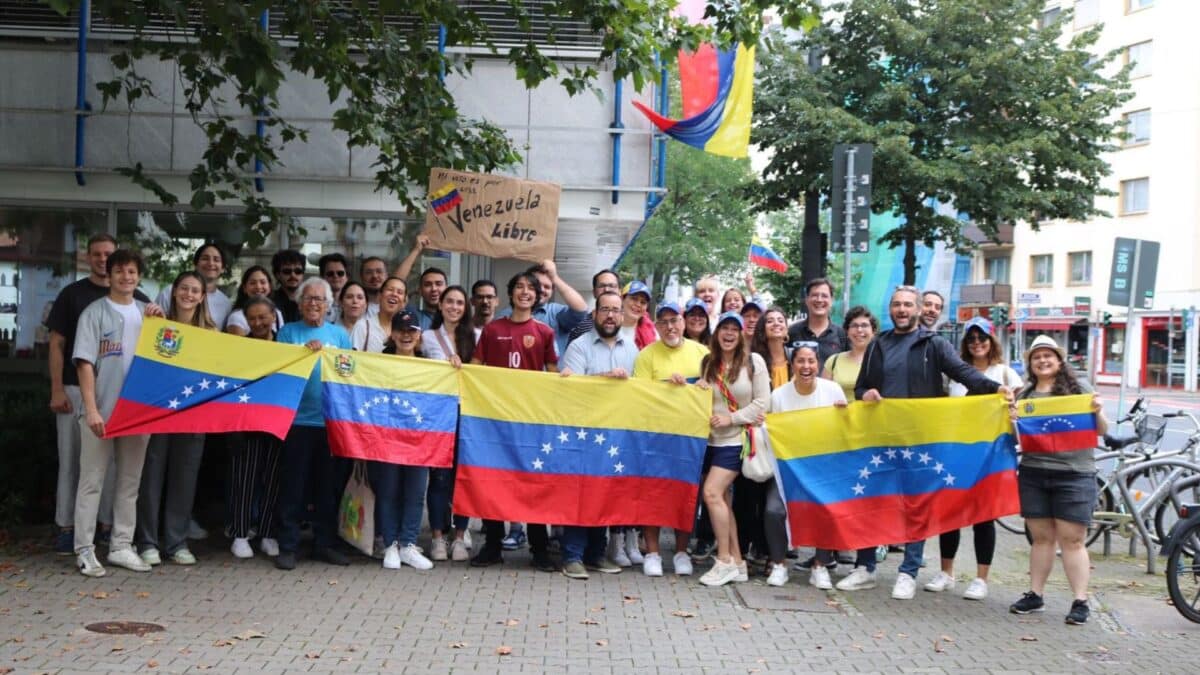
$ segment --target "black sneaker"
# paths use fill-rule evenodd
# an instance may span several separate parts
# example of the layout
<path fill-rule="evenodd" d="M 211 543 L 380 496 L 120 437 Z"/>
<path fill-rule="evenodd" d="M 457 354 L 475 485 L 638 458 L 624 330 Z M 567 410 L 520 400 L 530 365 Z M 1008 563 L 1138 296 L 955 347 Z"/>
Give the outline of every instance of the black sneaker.
<path fill-rule="evenodd" d="M 1078 625 L 1085 624 L 1088 620 L 1090 613 L 1090 609 L 1087 600 L 1082 600 L 1078 599 L 1073 601 L 1071 608 L 1065 619 L 1065 623 L 1073 625 Z"/>
<path fill-rule="evenodd" d="M 350 562 L 347 556 L 332 546 L 331 547 L 315 548 L 312 552 L 312 559 L 319 560 L 337 566 L 348 566 Z"/>
<path fill-rule="evenodd" d="M 503 563 L 502 553 L 497 550 L 490 550 L 486 547 L 470 560 L 470 566 L 475 567 L 487 567 Z"/>
<path fill-rule="evenodd" d="M 289 551 L 280 551 L 278 555 L 275 557 L 274 564 L 277 569 L 284 570 L 294 570 L 297 563 L 295 552 Z"/>
<path fill-rule="evenodd" d="M 1044 611 L 1044 602 L 1043 597 L 1032 591 L 1028 591 L 1018 600 L 1010 606 L 1010 612 L 1017 614 L 1026 614 Z M 1086 619 L 1086 604 L 1085 606 L 1085 621 Z"/>
<path fill-rule="evenodd" d="M 793 564 L 793 569 L 800 571 L 810 571 L 813 567 L 815 559 L 815 555 L 805 560 L 797 562 Z M 831 573 L 837 569 L 839 563 L 834 559 L 824 566 Z"/>
<path fill-rule="evenodd" d="M 555 572 L 559 570 L 559 566 L 552 561 L 548 555 L 542 554 L 540 555 L 534 555 L 531 560 L 531 566 L 540 571 L 547 572 Z"/>

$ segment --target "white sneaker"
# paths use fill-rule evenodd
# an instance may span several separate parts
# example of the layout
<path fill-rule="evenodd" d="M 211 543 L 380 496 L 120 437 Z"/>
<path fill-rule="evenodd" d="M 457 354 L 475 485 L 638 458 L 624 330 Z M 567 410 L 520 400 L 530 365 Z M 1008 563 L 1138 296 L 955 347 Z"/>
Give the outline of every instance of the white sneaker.
<path fill-rule="evenodd" d="M 673 564 L 676 575 L 681 576 L 689 576 L 693 574 L 693 566 L 689 555 L 685 552 L 677 552 L 673 558 Z"/>
<path fill-rule="evenodd" d="M 924 585 L 924 590 L 930 592 L 942 592 L 954 588 L 956 583 L 953 576 L 943 571 L 939 571 L 931 581 Z"/>
<path fill-rule="evenodd" d="M 254 553 L 247 538 L 234 538 L 231 547 L 231 553 L 236 557 L 242 559 L 248 559 L 253 557 Z"/>
<path fill-rule="evenodd" d="M 859 566 L 854 568 L 851 573 L 837 583 L 836 588 L 843 591 L 852 591 L 872 589 L 877 586 L 876 573 L 872 571 L 868 571 L 866 567 Z"/>
<path fill-rule="evenodd" d="M 916 579 L 912 576 L 906 573 L 898 573 L 898 575 L 892 591 L 892 599 L 906 600 L 911 599 L 915 596 L 916 584 Z"/>
<path fill-rule="evenodd" d="M 272 538 L 262 538 L 260 541 L 260 550 L 269 557 L 275 557 L 279 555 L 279 546 L 277 540 Z"/>
<path fill-rule="evenodd" d="M 744 583 L 749 581 L 748 570 L 748 566 L 747 561 L 743 560 L 735 566 L 737 569 L 737 574 L 733 580 L 739 583 Z"/>
<path fill-rule="evenodd" d="M 462 540 L 468 551 L 472 548 L 472 537 L 470 527 L 464 530 L 464 536 Z"/>
<path fill-rule="evenodd" d="M 632 529 L 627 529 L 625 533 L 626 553 L 631 565 L 642 564 L 645 559 L 639 548 L 637 531 Z"/>
<path fill-rule="evenodd" d="M 986 581 L 980 578 L 974 578 L 963 593 L 963 598 L 971 600 L 982 600 L 986 598 L 988 594 L 988 586 Z"/>
<path fill-rule="evenodd" d="M 659 577 L 663 576 L 662 560 L 660 554 L 656 553 L 649 553 L 644 556 L 643 564 L 643 571 L 646 576 L 655 577 Z"/>
<path fill-rule="evenodd" d="M 187 566 L 194 565 L 198 562 L 196 558 L 187 547 L 183 547 L 174 552 L 171 556 L 171 561 L 175 564 Z"/>
<path fill-rule="evenodd" d="M 788 570 L 786 564 L 771 564 L 771 570 L 767 580 L 767 585 L 778 587 L 782 587 L 788 582 L 789 576 Z"/>
<path fill-rule="evenodd" d="M 833 586 L 829 572 L 827 568 L 823 566 L 820 567 L 814 566 L 810 573 L 809 581 L 810 585 L 822 590 L 832 590 Z"/>
<path fill-rule="evenodd" d="M 132 549 L 127 548 L 116 550 L 110 550 L 107 559 L 108 563 L 118 566 L 137 572 L 147 572 L 151 570 L 151 565 L 147 563 L 136 553 Z"/>
<path fill-rule="evenodd" d="M 607 557 L 619 566 L 623 568 L 632 566 L 632 562 L 624 549 L 624 535 L 620 534 L 614 536 L 609 539 L 607 550 Z"/>
<path fill-rule="evenodd" d="M 428 570 L 434 567 L 433 563 L 421 553 L 420 549 L 414 544 L 410 543 L 399 550 L 399 558 L 401 563 L 412 567 L 419 570 Z"/>
<path fill-rule="evenodd" d="M 93 548 L 87 548 L 77 555 L 77 566 L 81 574 L 90 577 L 97 578 L 105 576 L 107 572 L 97 559 Z"/>
<path fill-rule="evenodd" d="M 448 552 L 445 539 L 441 538 L 437 538 L 433 540 L 431 547 L 431 554 L 430 558 L 434 561 L 446 561 L 448 558 Z"/>
<path fill-rule="evenodd" d="M 400 550 L 397 543 L 393 543 L 386 547 L 383 554 L 383 560 L 382 564 L 383 568 L 396 570 L 401 568 Z"/>
<path fill-rule="evenodd" d="M 721 586 L 729 583 L 735 581 L 739 573 L 739 567 L 731 562 L 724 562 L 717 560 L 712 568 L 702 576 L 700 578 L 700 583 L 707 586 Z"/>
<path fill-rule="evenodd" d="M 459 539 L 454 541 L 451 546 L 451 558 L 453 561 L 460 562 L 468 561 L 470 558 L 470 551 L 465 539 Z"/>
<path fill-rule="evenodd" d="M 140 557 L 145 563 L 152 566 L 156 566 L 162 563 L 160 552 L 155 548 L 147 548 L 141 552 Z"/>

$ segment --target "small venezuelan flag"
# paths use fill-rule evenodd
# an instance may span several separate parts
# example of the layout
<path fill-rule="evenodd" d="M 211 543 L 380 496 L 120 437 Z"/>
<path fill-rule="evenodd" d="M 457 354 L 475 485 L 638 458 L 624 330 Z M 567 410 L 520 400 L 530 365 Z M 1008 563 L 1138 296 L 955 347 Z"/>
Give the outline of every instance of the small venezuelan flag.
<path fill-rule="evenodd" d="M 121 395 L 106 426 L 106 437 L 153 433 L 212 433 L 242 431 L 263 431 L 284 439 L 293 419 L 307 380 L 318 356 L 306 347 L 246 338 L 159 319 L 146 319 Z"/>
<path fill-rule="evenodd" d="M 462 202 L 462 198 L 453 183 L 447 183 L 429 195 L 434 212 L 439 215 L 449 212 L 456 206 Z"/>
<path fill-rule="evenodd" d="M 332 455 L 414 466 L 452 467 L 458 412 L 457 372 L 448 362 L 336 349 L 322 350 L 322 402 Z"/>
<path fill-rule="evenodd" d="M 695 387 L 645 381 L 582 376 L 561 377 L 547 373 L 466 365 L 460 373 L 462 415 L 459 434 L 459 454 L 453 507 L 457 514 L 500 520 L 594 526 L 636 523 L 690 530 L 693 524 L 711 407 L 711 393 Z"/>
<path fill-rule="evenodd" d="M 787 508 L 792 545 L 847 550 L 887 543 L 921 541 L 933 535 L 1019 512 L 1015 446 L 1006 406 L 999 395 L 948 398 L 890 399 L 877 403 L 852 403 L 846 408 L 827 407 L 767 415 L 768 436 L 778 461 L 779 478 Z"/>
<path fill-rule="evenodd" d="M 749 262 L 758 266 L 773 270 L 781 274 L 786 273 L 789 265 L 781 257 L 758 238 L 755 236 L 749 250 Z"/>
<path fill-rule="evenodd" d="M 1018 408 L 1017 431 L 1022 452 L 1033 453 L 1051 453 L 1090 450 L 1096 447 L 1098 434 L 1095 415 L 1091 408 L 1092 394 L 1026 399 L 1017 402 Z"/>

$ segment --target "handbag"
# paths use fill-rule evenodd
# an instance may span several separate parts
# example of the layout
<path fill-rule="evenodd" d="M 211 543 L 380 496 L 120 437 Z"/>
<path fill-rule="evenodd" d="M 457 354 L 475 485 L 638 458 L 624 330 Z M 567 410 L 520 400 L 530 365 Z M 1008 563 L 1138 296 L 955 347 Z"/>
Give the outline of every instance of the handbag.
<path fill-rule="evenodd" d="M 367 478 L 366 461 L 357 460 L 345 487 L 338 513 L 338 533 L 347 542 L 368 556 L 372 555 L 374 542 L 374 518 L 375 496 Z"/>
<path fill-rule="evenodd" d="M 760 483 L 773 479 L 776 469 L 776 460 L 767 440 L 766 426 L 747 427 L 747 433 L 753 437 L 750 451 L 742 462 L 741 469 L 743 476 L 750 480 Z"/>

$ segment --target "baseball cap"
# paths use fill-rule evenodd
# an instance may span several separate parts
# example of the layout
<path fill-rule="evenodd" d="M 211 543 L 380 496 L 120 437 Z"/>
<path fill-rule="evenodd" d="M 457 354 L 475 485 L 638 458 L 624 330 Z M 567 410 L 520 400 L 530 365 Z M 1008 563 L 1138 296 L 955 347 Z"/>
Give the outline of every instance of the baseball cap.
<path fill-rule="evenodd" d="M 390 328 L 394 331 L 420 330 L 420 326 L 418 318 L 412 311 L 406 310 L 402 310 L 393 316 Z"/>
<path fill-rule="evenodd" d="M 679 315 L 683 314 L 678 303 L 669 301 L 659 304 L 655 313 L 656 318 L 660 317 L 663 312 L 670 311 L 674 312 Z"/>
<path fill-rule="evenodd" d="M 759 299 L 751 298 L 745 301 L 741 308 L 740 312 L 743 314 L 750 308 L 757 309 L 761 315 L 765 310 L 764 304 Z"/>
<path fill-rule="evenodd" d="M 727 311 L 719 316 L 716 325 L 718 328 L 727 321 L 732 321 L 736 323 L 740 329 L 744 329 L 744 321 L 739 313 L 731 311 Z"/>
<path fill-rule="evenodd" d="M 624 295 L 644 294 L 648 300 L 653 300 L 649 286 L 643 282 L 636 280 L 627 285 Z"/>
<path fill-rule="evenodd" d="M 963 334 L 964 338 L 969 331 L 973 328 L 977 329 L 989 336 L 993 335 L 993 323 L 986 318 L 981 316 L 976 316 L 967 321 L 964 325 L 964 329 Z"/>
<path fill-rule="evenodd" d="M 708 304 L 698 297 L 694 297 L 689 299 L 684 307 L 684 314 L 690 313 L 693 309 L 700 308 L 706 316 L 708 313 Z"/>

